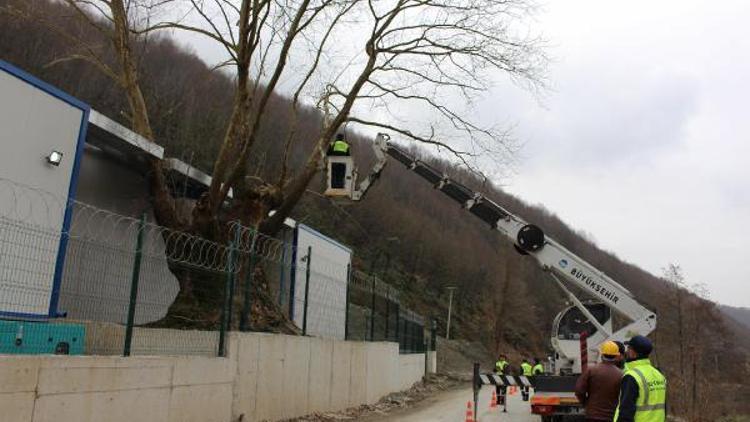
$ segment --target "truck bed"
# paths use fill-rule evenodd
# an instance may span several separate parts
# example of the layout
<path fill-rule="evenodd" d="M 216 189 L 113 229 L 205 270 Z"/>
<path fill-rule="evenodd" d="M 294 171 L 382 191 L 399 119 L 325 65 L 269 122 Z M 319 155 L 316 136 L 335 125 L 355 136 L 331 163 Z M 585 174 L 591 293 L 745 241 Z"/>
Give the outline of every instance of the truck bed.
<path fill-rule="evenodd" d="M 575 396 L 575 385 L 578 375 L 572 375 L 570 376 L 538 376 L 533 378 L 534 393 L 530 400 L 532 414 L 537 414 L 542 416 L 543 420 L 572 420 L 580 418 L 583 414 L 583 409 L 580 403 Z"/>

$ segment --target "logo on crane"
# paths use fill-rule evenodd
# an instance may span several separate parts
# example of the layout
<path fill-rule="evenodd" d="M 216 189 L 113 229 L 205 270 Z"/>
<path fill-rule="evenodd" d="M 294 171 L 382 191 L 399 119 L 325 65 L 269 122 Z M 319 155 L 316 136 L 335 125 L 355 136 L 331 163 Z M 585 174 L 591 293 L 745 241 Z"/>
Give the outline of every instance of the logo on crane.
<path fill-rule="evenodd" d="M 568 261 L 565 259 L 561 259 L 559 262 L 560 267 L 564 269 L 568 266 Z"/>
<path fill-rule="evenodd" d="M 595 281 L 592 277 L 588 275 L 581 270 L 575 267 L 571 269 L 571 274 L 577 279 L 583 282 L 591 288 L 597 293 L 604 298 L 611 301 L 613 303 L 618 303 L 619 298 L 615 292 L 609 290 L 604 286 Z"/>

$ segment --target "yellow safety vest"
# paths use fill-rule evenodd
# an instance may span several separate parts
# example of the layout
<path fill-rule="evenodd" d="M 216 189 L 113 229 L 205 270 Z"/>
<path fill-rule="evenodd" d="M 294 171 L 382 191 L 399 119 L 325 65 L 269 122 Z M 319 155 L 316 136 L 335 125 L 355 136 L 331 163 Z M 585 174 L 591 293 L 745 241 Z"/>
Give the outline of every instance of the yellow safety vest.
<path fill-rule="evenodd" d="M 544 373 L 544 368 L 542 364 L 541 363 L 539 364 L 534 365 L 533 370 L 533 375 L 539 375 Z"/>
<path fill-rule="evenodd" d="M 498 372 L 502 374 L 507 366 L 508 364 L 508 362 L 504 360 L 498 360 L 495 365 Z"/>
<path fill-rule="evenodd" d="M 635 422 L 664 422 L 666 419 L 666 398 L 667 384 L 666 379 L 663 374 L 652 365 L 649 359 L 642 359 L 628 362 L 624 376 L 631 376 L 636 382 L 638 386 L 638 397 L 636 401 L 636 411 L 634 419 Z M 614 418 L 614 422 L 617 422 L 619 417 L 619 403 Z"/>
<path fill-rule="evenodd" d="M 532 376 L 533 374 L 533 372 L 532 365 L 528 363 L 522 363 L 521 365 L 522 371 L 524 376 Z"/>
<path fill-rule="evenodd" d="M 335 152 L 344 153 L 348 153 L 349 149 L 349 144 L 344 141 L 338 140 L 334 142 L 332 150 Z"/>

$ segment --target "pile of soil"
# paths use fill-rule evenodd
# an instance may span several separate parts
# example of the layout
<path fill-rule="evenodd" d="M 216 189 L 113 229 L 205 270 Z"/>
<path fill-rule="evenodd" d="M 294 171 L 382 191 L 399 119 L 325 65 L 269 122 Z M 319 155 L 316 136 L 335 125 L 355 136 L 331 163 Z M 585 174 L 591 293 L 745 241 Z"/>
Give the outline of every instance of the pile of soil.
<path fill-rule="evenodd" d="M 405 391 L 389 394 L 373 405 L 363 405 L 340 412 L 334 412 L 318 413 L 296 418 L 285 420 L 285 422 L 332 422 L 350 420 L 357 420 L 361 418 L 375 414 L 385 414 L 397 409 L 405 408 L 413 405 L 436 393 L 461 386 L 465 386 L 467 381 L 465 377 L 457 377 L 448 375 L 430 374 L 425 381 L 416 384 L 410 389 Z"/>

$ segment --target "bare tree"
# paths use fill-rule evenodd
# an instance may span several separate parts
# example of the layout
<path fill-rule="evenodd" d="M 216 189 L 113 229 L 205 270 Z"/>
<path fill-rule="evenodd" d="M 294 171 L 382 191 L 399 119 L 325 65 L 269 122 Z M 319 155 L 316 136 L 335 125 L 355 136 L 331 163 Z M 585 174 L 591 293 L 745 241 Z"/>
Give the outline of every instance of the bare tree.
<path fill-rule="evenodd" d="M 683 312 L 684 308 L 683 303 L 688 292 L 683 273 L 681 268 L 678 264 L 670 263 L 667 267 L 662 270 L 664 279 L 672 288 L 672 292 L 674 299 L 674 306 L 676 307 L 677 323 L 677 334 L 679 349 L 679 371 L 681 379 L 685 380 L 685 360 L 684 323 Z"/>
<path fill-rule="evenodd" d="M 86 60 L 124 89 L 131 129 L 148 139 L 156 142 L 143 92 L 136 43 L 163 31 L 183 32 L 208 38 L 224 51 L 226 59 L 215 67 L 231 69 L 235 77 L 232 111 L 222 138 L 207 141 L 221 143 L 213 168 L 211 184 L 189 213 L 180 212 L 167 184 L 160 160 L 151 161 L 150 183 L 156 217 L 160 224 L 215 240 L 226 241 L 228 221 L 238 220 L 271 235 L 278 231 L 321 168 L 324 151 L 334 134 L 345 124 L 383 129 L 408 139 L 449 151 L 465 164 L 472 165 L 479 156 L 501 162 L 511 157 L 517 149 L 504 129 L 471 120 L 471 103 L 487 91 L 498 74 L 530 87 L 540 87 L 545 59 L 537 39 L 523 29 L 523 17 L 532 11 L 528 0 L 64 0 L 82 21 L 102 34 L 109 44 L 94 46 L 55 26 L 54 17 L 33 15 L 33 7 L 3 10 L 19 16 L 45 20 L 51 28 L 70 40 L 71 52 L 61 60 Z M 290 131 L 285 140 L 281 172 L 267 181 L 257 176 L 257 160 L 251 160 L 273 94 L 283 91 L 292 96 Z M 324 114 L 323 123 L 302 167 L 293 171 L 288 163 L 289 151 L 299 148 L 295 119 L 302 103 L 317 105 Z M 189 278 L 180 276 L 181 298 L 189 301 L 193 285 Z M 410 110 L 417 110 L 426 118 L 411 120 L 400 117 Z"/>

